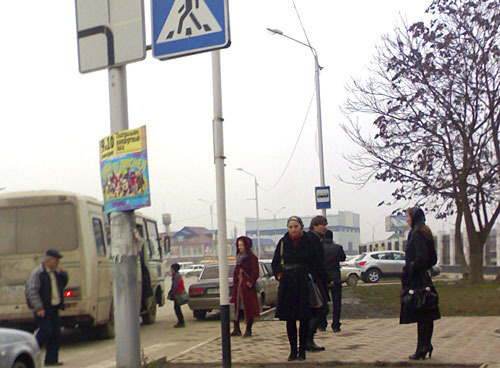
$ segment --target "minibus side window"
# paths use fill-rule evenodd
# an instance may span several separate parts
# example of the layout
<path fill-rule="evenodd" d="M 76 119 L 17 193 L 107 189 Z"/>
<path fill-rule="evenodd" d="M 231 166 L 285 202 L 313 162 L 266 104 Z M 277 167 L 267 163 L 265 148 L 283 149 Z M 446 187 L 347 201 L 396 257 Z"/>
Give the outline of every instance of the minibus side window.
<path fill-rule="evenodd" d="M 95 236 L 97 255 L 100 256 L 105 256 L 106 254 L 105 242 L 104 238 L 104 234 L 101 220 L 97 218 L 93 218 L 93 222 L 94 238 Z"/>
<path fill-rule="evenodd" d="M 159 238 L 157 230 L 156 223 L 152 221 L 146 220 L 147 230 L 148 236 L 148 240 L 152 254 L 152 258 L 157 260 L 161 259 L 160 252 L 160 247 Z"/>

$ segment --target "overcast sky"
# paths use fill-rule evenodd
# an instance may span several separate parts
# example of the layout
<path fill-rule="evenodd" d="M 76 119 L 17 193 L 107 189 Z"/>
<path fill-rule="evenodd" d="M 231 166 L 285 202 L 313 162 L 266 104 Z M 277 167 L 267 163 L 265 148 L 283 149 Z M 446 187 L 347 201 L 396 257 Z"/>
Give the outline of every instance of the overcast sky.
<path fill-rule="evenodd" d="M 313 104 L 291 164 L 280 182 L 271 190 L 263 190 L 274 185 L 283 171 L 298 137 L 314 88 L 314 59 L 308 48 L 266 31 L 266 27 L 276 28 L 301 41 L 305 39 L 291 0 L 230 0 L 230 14 L 232 45 L 221 53 L 222 63 L 224 125 L 228 234 L 232 235 L 236 226 L 239 234 L 244 233 L 244 217 L 255 217 L 253 178 L 235 169 L 241 167 L 257 176 L 260 185 L 259 204 L 261 217 L 272 217 L 266 208 L 274 211 L 285 206 L 280 216 L 316 214 L 313 188 L 319 184 L 319 168 L 316 150 L 316 110 Z M 0 31 L 4 53 L 0 69 L 2 138 L 0 168 L 0 187 L 7 187 L 6 191 L 60 189 L 82 193 L 102 199 L 100 184 L 98 141 L 110 133 L 108 82 L 107 70 L 82 75 L 78 71 L 75 2 L 67 0 L 47 1 L 0 1 Z M 161 213 L 172 213 L 173 231 L 189 225 L 210 227 L 209 205 L 197 199 L 213 201 L 215 197 L 215 169 L 213 164 L 211 58 L 209 53 L 162 62 L 154 59 L 149 52 L 146 60 L 127 66 L 129 117 L 129 128 L 147 125 L 149 174 L 151 182 L 152 206 L 143 211 L 161 221 Z M 295 0 L 312 45 L 317 49 L 322 67 L 321 86 L 326 183 L 332 187 L 332 213 L 347 209 L 361 215 L 361 240 L 371 240 L 374 226 L 376 238 L 386 237 L 383 219 L 393 209 L 376 206 L 380 201 L 390 199 L 391 187 L 383 184 L 373 184 L 361 190 L 336 180 L 337 173 L 349 178 L 349 168 L 340 154 L 357 150 L 338 125 L 345 120 L 339 109 L 347 97 L 345 88 L 350 78 L 366 76 L 368 65 L 383 34 L 390 33 L 401 16 L 412 21 L 422 18 L 429 1 L 399 0 L 352 0 L 343 2 L 330 0 Z M 151 43 L 150 24 L 150 2 L 145 2 L 147 44 Z M 430 220 L 434 230 L 442 230 L 444 223 Z"/>

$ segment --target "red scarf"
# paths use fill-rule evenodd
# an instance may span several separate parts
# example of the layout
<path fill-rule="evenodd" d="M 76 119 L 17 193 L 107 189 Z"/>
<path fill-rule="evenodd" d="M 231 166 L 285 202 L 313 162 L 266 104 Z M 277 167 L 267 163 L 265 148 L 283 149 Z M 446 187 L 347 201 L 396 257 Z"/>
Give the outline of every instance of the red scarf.
<path fill-rule="evenodd" d="M 300 235 L 299 235 L 295 238 L 290 235 L 289 235 L 292 242 L 292 246 L 295 247 L 297 247 L 300 242 L 300 241 L 302 237 L 303 233 L 301 231 Z"/>

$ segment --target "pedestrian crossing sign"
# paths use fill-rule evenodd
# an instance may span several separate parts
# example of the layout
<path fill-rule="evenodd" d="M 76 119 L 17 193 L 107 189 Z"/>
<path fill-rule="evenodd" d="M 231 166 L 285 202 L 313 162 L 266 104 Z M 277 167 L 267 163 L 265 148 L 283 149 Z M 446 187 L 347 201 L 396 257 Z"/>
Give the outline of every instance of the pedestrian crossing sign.
<path fill-rule="evenodd" d="M 153 56 L 160 59 L 168 59 L 224 48 L 230 46 L 228 6 L 228 0 L 152 0 L 152 42 Z"/>

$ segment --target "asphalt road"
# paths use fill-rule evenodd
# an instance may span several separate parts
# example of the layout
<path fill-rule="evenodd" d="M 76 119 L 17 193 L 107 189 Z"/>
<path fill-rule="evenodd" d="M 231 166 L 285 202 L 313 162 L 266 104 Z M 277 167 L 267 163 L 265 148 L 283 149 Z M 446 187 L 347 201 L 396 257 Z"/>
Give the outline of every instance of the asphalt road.
<path fill-rule="evenodd" d="M 194 319 L 191 311 L 186 304 L 182 307 L 186 323 L 186 328 L 172 328 L 177 321 L 173 308 L 173 302 L 167 300 L 165 305 L 158 309 L 156 322 L 152 325 L 145 325 L 140 327 L 141 339 L 141 349 L 146 360 L 151 361 L 166 356 L 170 358 L 179 354 L 209 339 L 220 336 L 220 321 L 218 313 L 210 313 L 205 321 L 198 321 Z M 65 366 L 73 368 L 86 367 L 98 368 L 115 367 L 115 340 L 99 340 L 79 330 L 64 330 L 62 344 L 60 351 L 60 359 Z M 196 281 L 196 277 L 185 278 L 186 289 Z M 166 282 L 166 293 L 170 288 L 170 277 Z"/>

